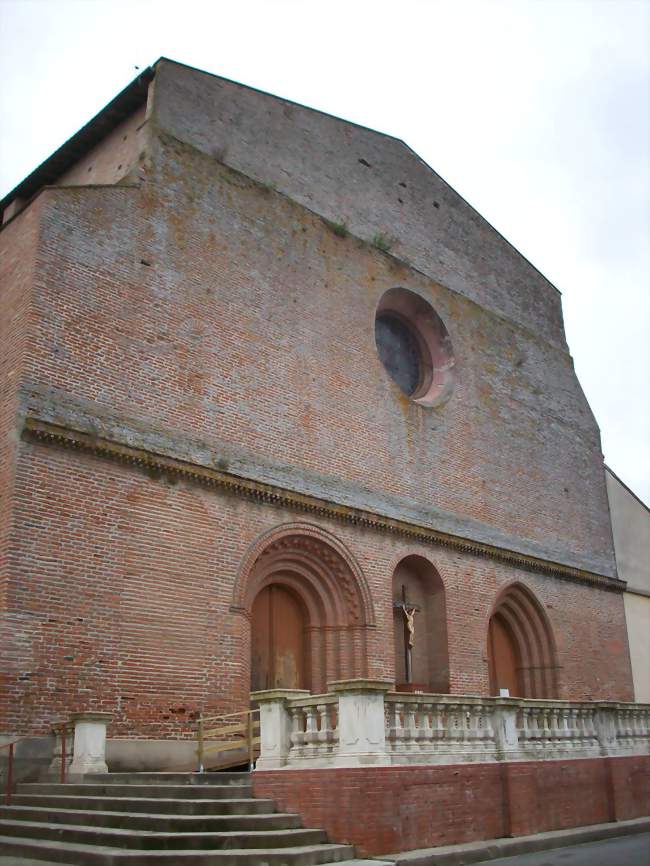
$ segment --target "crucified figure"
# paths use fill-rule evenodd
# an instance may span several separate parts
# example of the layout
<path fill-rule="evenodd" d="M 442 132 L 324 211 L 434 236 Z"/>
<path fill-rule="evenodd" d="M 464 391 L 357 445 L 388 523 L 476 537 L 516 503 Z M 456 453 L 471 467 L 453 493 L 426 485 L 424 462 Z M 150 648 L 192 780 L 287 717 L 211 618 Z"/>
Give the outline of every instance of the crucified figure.
<path fill-rule="evenodd" d="M 415 632 L 415 627 L 414 616 L 417 608 L 409 608 L 403 603 L 402 608 L 405 618 L 405 624 L 408 634 L 408 645 L 411 650 L 414 644 Z"/>
<path fill-rule="evenodd" d="M 400 601 L 395 600 L 393 605 L 395 610 L 400 610 L 404 617 L 404 659 L 406 682 L 411 684 L 413 680 L 412 671 L 412 656 L 415 639 L 415 614 L 421 610 L 418 606 L 407 600 L 406 586 L 402 584 L 402 596 Z"/>

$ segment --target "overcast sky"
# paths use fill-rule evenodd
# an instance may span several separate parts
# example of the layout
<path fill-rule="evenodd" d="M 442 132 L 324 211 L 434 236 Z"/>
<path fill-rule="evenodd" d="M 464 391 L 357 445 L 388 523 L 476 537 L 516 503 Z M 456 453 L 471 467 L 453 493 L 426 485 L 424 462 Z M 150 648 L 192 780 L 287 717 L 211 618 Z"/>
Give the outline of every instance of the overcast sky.
<path fill-rule="evenodd" d="M 162 55 L 401 137 L 412 147 L 561 290 L 569 345 L 581 381 L 601 430 L 606 462 L 646 503 L 650 503 L 650 69 L 650 0 L 390 0 L 224 0 L 0 0 L 0 195 L 4 195 L 103 106 L 142 69 Z"/>

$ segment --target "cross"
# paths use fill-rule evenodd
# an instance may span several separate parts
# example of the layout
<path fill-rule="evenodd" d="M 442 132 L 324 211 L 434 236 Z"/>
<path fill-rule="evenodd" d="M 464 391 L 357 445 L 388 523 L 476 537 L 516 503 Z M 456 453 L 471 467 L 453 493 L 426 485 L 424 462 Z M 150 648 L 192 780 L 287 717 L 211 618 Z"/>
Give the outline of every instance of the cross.
<path fill-rule="evenodd" d="M 414 614 L 420 611 L 420 607 L 407 600 L 405 585 L 402 585 L 402 601 L 399 603 L 394 603 L 394 608 L 402 611 L 404 615 L 404 642 L 406 683 L 413 683 L 412 672 L 412 651 L 415 635 L 415 631 Z"/>

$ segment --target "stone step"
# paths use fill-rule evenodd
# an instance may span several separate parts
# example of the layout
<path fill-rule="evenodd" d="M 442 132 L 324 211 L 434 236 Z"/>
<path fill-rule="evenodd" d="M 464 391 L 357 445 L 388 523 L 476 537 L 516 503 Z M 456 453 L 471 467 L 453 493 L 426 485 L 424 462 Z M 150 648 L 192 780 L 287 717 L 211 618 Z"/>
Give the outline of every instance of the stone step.
<path fill-rule="evenodd" d="M 123 829 L 91 827 L 79 825 L 0 819 L 0 835 L 89 845 L 126 848 L 130 850 L 184 850 L 263 849 L 268 850 L 298 846 L 312 846 L 326 842 L 326 834 L 321 830 L 297 829 L 261 831 L 211 832 L 172 832 L 136 831 Z"/>
<path fill-rule="evenodd" d="M 348 845 L 325 844 L 279 848 L 274 850 L 232 849 L 225 851 L 188 850 L 184 851 L 130 851 L 113 847 L 30 839 L 0 835 L 0 855 L 38 859 L 69 866 L 162 866 L 166 864 L 170 866 L 316 866 L 348 860 L 354 856 L 353 847 Z"/>
<path fill-rule="evenodd" d="M 185 798 L 141 797 L 88 796 L 61 794 L 17 794 L 12 797 L 12 805 L 56 808 L 141 813 L 149 813 L 183 815 L 230 815 L 267 814 L 275 812 L 275 803 L 271 800 L 247 798 L 238 798 L 211 800 L 206 798 L 196 799 Z"/>
<path fill-rule="evenodd" d="M 202 773 L 160 772 L 119 772 L 107 774 L 87 774 L 83 776 L 83 783 L 108 784 L 153 784 L 182 784 L 186 785 L 203 784 L 233 785 L 246 784 L 250 783 L 250 772 L 206 772 Z"/>
<path fill-rule="evenodd" d="M 86 826 L 119 828 L 133 830 L 148 830 L 162 832 L 204 832 L 297 829 L 301 827 L 300 815 L 285 813 L 238 815 L 189 815 L 146 813 L 133 813 L 126 811 L 108 811 L 73 809 L 63 809 L 13 805 L 0 807 L 0 819 L 9 819 L 50 823 L 73 824 L 82 824 Z"/>
<path fill-rule="evenodd" d="M 209 784 L 191 785 L 187 784 L 179 785 L 168 784 L 163 786 L 152 784 L 112 784 L 106 782 L 102 784 L 94 783 L 20 783 L 17 787 L 17 794 L 61 794 L 65 791 L 68 795 L 91 796 L 161 798 L 188 798 L 195 799 L 206 798 L 213 799 L 228 798 L 226 799 L 252 797 L 252 787 L 250 783 L 237 785 L 221 785 Z"/>

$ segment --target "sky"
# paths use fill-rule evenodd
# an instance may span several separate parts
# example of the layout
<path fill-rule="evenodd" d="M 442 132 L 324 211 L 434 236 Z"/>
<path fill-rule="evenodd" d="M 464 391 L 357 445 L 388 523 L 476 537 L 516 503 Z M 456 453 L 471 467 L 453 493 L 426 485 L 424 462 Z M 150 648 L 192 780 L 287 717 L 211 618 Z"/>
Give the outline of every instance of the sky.
<path fill-rule="evenodd" d="M 643 501 L 650 502 L 650 0 L 344 0 L 175 0 L 0 0 L 0 197 L 8 192 L 148 65 L 162 55 L 400 137 L 465 198 L 562 292 L 567 338 L 578 375 L 600 427 L 606 463 Z"/>

